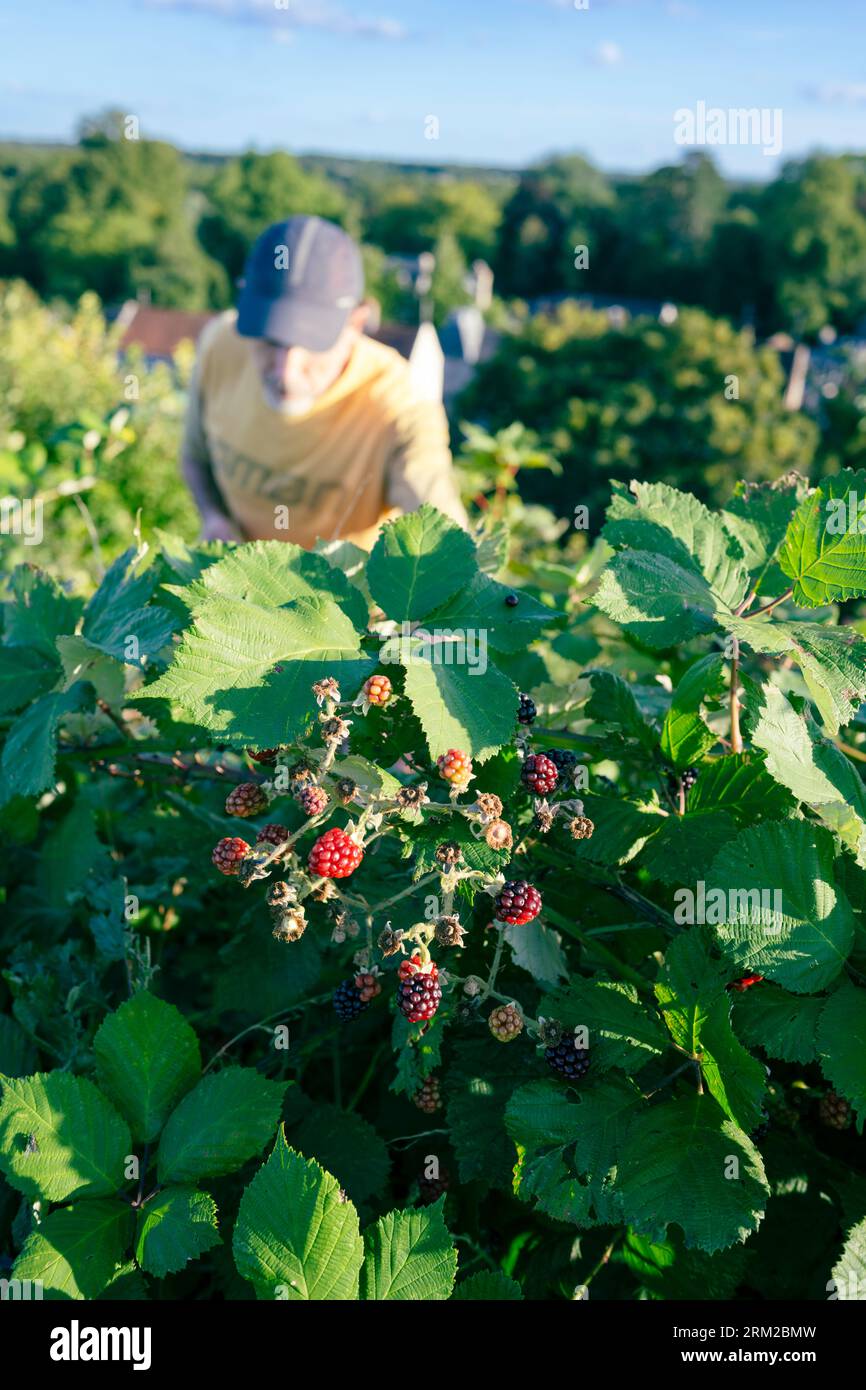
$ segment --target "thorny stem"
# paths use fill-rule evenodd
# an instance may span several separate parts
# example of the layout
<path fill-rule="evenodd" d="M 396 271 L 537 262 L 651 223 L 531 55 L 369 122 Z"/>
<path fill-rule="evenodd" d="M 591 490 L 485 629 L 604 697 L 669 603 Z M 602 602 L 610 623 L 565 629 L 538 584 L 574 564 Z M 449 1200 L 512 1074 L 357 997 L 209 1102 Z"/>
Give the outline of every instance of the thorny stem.
<path fill-rule="evenodd" d="M 740 754 L 743 750 L 743 744 L 739 719 L 740 714 L 739 697 L 739 664 L 740 650 L 738 638 L 732 637 L 732 656 L 730 690 L 730 723 L 731 733 L 730 738 L 731 750 L 732 754 Z"/>

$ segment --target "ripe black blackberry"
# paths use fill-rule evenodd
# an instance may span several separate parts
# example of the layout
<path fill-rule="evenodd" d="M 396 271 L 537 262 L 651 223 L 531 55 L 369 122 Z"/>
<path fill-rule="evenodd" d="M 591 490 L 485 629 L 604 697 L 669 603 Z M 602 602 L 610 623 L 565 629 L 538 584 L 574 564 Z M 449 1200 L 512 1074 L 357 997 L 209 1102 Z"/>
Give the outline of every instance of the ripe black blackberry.
<path fill-rule="evenodd" d="M 498 920 L 513 925 L 523 925 L 533 920 L 540 913 L 543 904 L 541 895 L 535 887 L 524 880 L 506 881 L 495 900 L 496 916 Z"/>
<path fill-rule="evenodd" d="M 340 1021 L 351 1021 L 358 1017 L 369 1005 L 370 999 L 362 999 L 362 992 L 357 983 L 357 977 L 352 977 L 341 982 L 335 990 L 332 999 L 333 1007 Z"/>
<path fill-rule="evenodd" d="M 578 1047 L 574 1036 L 568 1036 L 557 1044 L 546 1049 L 544 1055 L 549 1065 L 567 1080 L 576 1081 L 585 1075 L 589 1068 L 590 1062 L 589 1050 Z"/>
<path fill-rule="evenodd" d="M 688 767 L 682 774 L 681 779 L 683 787 L 687 791 L 691 789 L 699 778 L 699 770 L 695 767 Z"/>
<path fill-rule="evenodd" d="M 530 725 L 535 721 L 537 714 L 537 709 L 535 703 L 528 695 L 521 693 L 519 697 L 518 717 L 518 722 L 523 725 Z"/>
<path fill-rule="evenodd" d="M 418 1186 L 419 1200 L 423 1206 L 434 1204 L 447 1192 L 450 1184 L 450 1176 L 447 1170 L 441 1169 L 438 1176 L 427 1177 L 423 1173 L 418 1180 Z"/>
<path fill-rule="evenodd" d="M 546 757 L 553 762 L 561 776 L 566 776 L 576 767 L 578 759 L 576 754 L 569 749 L 551 748 L 546 750 Z"/>
<path fill-rule="evenodd" d="M 517 593 L 509 593 L 505 598 L 505 605 L 511 607 L 517 607 L 519 600 Z"/>

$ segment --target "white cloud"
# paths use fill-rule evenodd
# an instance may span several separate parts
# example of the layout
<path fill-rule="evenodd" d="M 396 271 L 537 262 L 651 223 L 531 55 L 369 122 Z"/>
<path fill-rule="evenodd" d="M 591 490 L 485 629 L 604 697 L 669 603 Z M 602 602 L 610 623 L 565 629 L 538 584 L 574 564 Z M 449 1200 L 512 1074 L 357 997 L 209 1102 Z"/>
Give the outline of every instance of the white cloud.
<path fill-rule="evenodd" d="M 340 35 L 398 41 L 408 37 L 408 30 L 399 20 L 359 15 L 330 0 L 284 0 L 283 4 L 272 0 L 145 0 L 150 7 L 207 15 L 232 22 L 258 25 L 283 30 L 313 29 Z"/>
<path fill-rule="evenodd" d="M 866 82 L 836 81 L 810 86 L 805 89 L 805 95 L 815 101 L 825 105 L 861 105 L 866 104 Z"/>
<path fill-rule="evenodd" d="M 592 53 L 592 61 L 596 64 L 602 66 L 616 66 L 622 61 L 623 54 L 618 44 L 608 40 L 600 43 Z"/>

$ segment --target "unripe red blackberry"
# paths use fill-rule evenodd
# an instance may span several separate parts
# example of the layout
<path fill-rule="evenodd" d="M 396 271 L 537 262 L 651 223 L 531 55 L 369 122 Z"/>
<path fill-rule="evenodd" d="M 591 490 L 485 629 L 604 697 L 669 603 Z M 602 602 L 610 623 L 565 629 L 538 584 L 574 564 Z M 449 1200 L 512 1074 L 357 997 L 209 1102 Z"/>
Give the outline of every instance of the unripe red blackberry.
<path fill-rule="evenodd" d="M 387 675 L 381 674 L 372 676 L 365 681 L 363 688 L 363 696 L 369 704 L 375 706 L 383 706 L 388 703 L 392 696 L 393 690 L 390 679 Z"/>
<path fill-rule="evenodd" d="M 495 901 L 497 920 L 513 925 L 523 925 L 537 917 L 542 907 L 542 897 L 538 890 L 526 881 L 506 881 Z"/>
<path fill-rule="evenodd" d="M 438 980 L 438 970 L 435 964 L 431 964 L 429 970 L 422 971 L 415 967 L 413 972 L 400 980 L 397 995 L 398 1006 L 409 1022 L 417 1022 L 429 1020 L 435 1015 L 442 998 L 442 990 Z"/>
<path fill-rule="evenodd" d="M 431 1075 L 424 1080 L 419 1090 L 414 1094 L 413 1099 L 414 1104 L 425 1113 L 432 1114 L 442 1108 L 441 1088 L 439 1080 Z"/>
<path fill-rule="evenodd" d="M 485 841 L 490 848 L 497 850 L 511 849 L 513 842 L 513 834 L 510 826 L 506 821 L 500 819 L 490 822 L 485 831 Z"/>
<path fill-rule="evenodd" d="M 230 876 L 236 875 L 250 847 L 244 840 L 237 837 L 227 837 L 220 840 L 215 847 L 212 854 L 212 861 L 221 873 Z"/>
<path fill-rule="evenodd" d="M 225 810 L 228 815 L 245 818 L 257 815 L 266 809 L 268 804 L 267 798 L 261 787 L 255 783 L 242 783 L 232 789 L 225 802 Z"/>
<path fill-rule="evenodd" d="M 268 823 L 258 831 L 256 839 L 259 844 L 267 843 L 275 847 L 287 841 L 291 833 L 287 827 L 276 823 Z"/>
<path fill-rule="evenodd" d="M 524 1028 L 523 1019 L 518 1008 L 513 1003 L 496 1007 L 489 1016 L 488 1025 L 493 1036 L 501 1042 L 507 1043 L 517 1038 Z"/>
<path fill-rule="evenodd" d="M 525 787 L 537 796 L 546 796 L 556 787 L 559 775 L 556 765 L 547 757 L 543 754 L 534 754 L 526 758 L 521 771 L 521 778 Z"/>
<path fill-rule="evenodd" d="M 322 835 L 314 844 L 309 854 L 308 865 L 310 872 L 316 877 L 331 879 L 339 879 L 347 877 L 357 869 L 363 858 L 363 849 L 353 841 L 345 831 L 337 827 L 333 827 Z"/>
<path fill-rule="evenodd" d="M 537 709 L 535 704 L 531 697 L 521 692 L 519 698 L 519 702 L 517 718 L 521 725 L 530 725 L 535 721 L 537 714 Z"/>
<path fill-rule="evenodd" d="M 819 1103 L 819 1118 L 824 1125 L 839 1130 L 844 1130 L 849 1126 L 851 1119 L 851 1108 L 847 1100 L 831 1090 L 823 1096 Z"/>
<path fill-rule="evenodd" d="M 587 816 L 577 816 L 572 819 L 568 825 L 569 832 L 572 838 L 578 841 L 587 839 L 591 837 L 594 831 L 594 824 Z"/>
<path fill-rule="evenodd" d="M 729 987 L 739 992 L 743 992 L 754 985 L 763 981 L 764 977 L 758 974 L 754 974 L 741 977 L 731 982 Z"/>
<path fill-rule="evenodd" d="M 554 1046 L 547 1047 L 544 1054 L 545 1059 L 552 1068 L 567 1080 L 572 1081 L 578 1080 L 588 1072 L 590 1061 L 589 1051 L 578 1046 L 573 1036 L 568 1036 Z"/>
<path fill-rule="evenodd" d="M 441 777 L 456 787 L 462 787 L 468 784 L 473 775 L 471 757 L 459 750 L 451 749 L 437 759 L 437 766 Z"/>
<path fill-rule="evenodd" d="M 310 784 L 301 787 L 297 792 L 296 801 L 305 814 L 310 818 L 320 815 L 326 810 L 329 803 L 329 797 L 327 792 L 324 788 L 314 784 Z"/>

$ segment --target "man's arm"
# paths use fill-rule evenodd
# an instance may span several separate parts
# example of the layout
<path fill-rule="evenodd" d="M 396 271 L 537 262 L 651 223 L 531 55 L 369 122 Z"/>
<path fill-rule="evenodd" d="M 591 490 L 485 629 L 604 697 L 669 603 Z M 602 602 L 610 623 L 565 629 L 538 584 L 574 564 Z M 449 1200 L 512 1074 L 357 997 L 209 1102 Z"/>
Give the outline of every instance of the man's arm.
<path fill-rule="evenodd" d="M 460 499 L 449 444 L 449 429 L 446 413 L 441 403 L 433 401 L 413 401 L 401 414 L 396 424 L 395 448 L 389 461 L 386 498 L 388 505 L 409 513 L 427 502 L 455 521 L 465 530 L 469 527 L 467 515 Z"/>
<path fill-rule="evenodd" d="M 202 540 L 243 540 L 242 535 L 229 516 L 227 507 L 215 480 L 203 425 L 201 397 L 201 368 L 199 355 L 190 381 L 181 450 L 181 472 L 199 511 L 202 523 Z"/>

